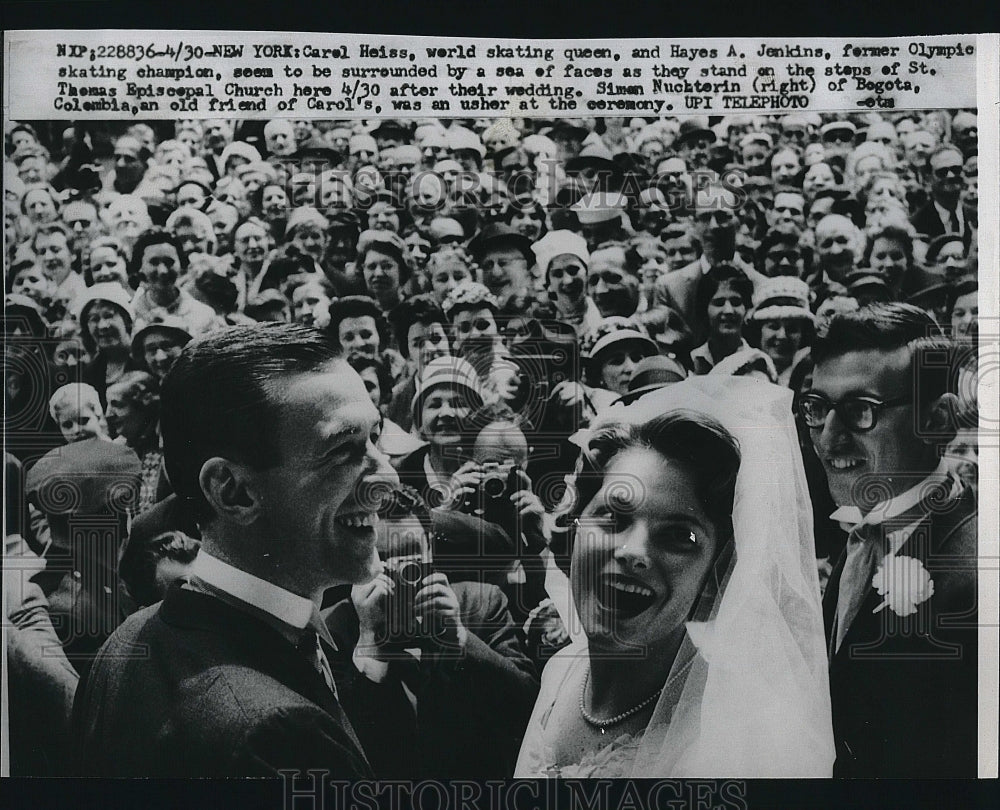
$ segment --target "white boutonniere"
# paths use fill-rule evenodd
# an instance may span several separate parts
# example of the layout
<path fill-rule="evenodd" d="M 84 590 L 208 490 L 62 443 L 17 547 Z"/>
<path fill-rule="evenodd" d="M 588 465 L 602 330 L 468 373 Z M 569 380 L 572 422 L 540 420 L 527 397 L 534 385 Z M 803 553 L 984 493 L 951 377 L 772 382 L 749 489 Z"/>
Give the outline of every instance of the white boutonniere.
<path fill-rule="evenodd" d="M 900 616 L 909 616 L 916 612 L 917 606 L 928 600 L 934 593 L 934 582 L 921 562 L 913 557 L 888 554 L 883 559 L 872 580 L 872 585 L 883 598 L 882 603 L 874 609 L 873 613 L 877 613 L 887 607 Z"/>

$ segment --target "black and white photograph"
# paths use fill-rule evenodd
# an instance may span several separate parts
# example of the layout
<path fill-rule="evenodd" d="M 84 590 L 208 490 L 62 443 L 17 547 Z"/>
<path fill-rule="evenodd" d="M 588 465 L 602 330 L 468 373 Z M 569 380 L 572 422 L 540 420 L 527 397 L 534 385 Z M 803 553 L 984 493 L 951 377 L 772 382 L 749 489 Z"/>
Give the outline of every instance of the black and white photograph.
<path fill-rule="evenodd" d="M 104 69 L 142 70 L 143 55 L 112 52 L 56 85 L 53 115 L 4 119 L 5 775 L 40 777 L 274 777 L 320 772 L 330 781 L 838 778 L 921 779 L 996 777 L 996 733 L 983 751 L 982 690 L 996 696 L 995 643 L 982 648 L 982 577 L 997 577 L 980 540 L 980 510 L 996 512 L 996 417 L 979 400 L 996 368 L 996 293 L 996 221 L 979 223 L 980 112 L 973 81 L 954 106 L 775 104 L 796 94 L 767 76 L 679 68 L 688 56 L 663 45 L 663 91 L 766 100 L 702 113 L 645 103 L 645 86 L 599 81 L 598 103 L 530 112 L 508 87 L 495 113 L 486 102 L 507 80 L 452 76 L 451 102 L 391 103 L 386 89 L 338 106 L 279 72 L 269 99 L 263 72 L 229 80 L 212 66 L 211 92 L 157 93 L 192 73 L 149 74 L 123 98 L 93 92 Z M 554 105 L 570 79 L 559 43 L 554 57 L 525 45 L 524 59 L 553 60 L 552 80 L 531 68 L 532 88 Z M 334 46 L 314 55 L 339 93 L 354 62 Z M 412 47 L 409 71 L 389 77 L 418 98 L 424 50 Z M 832 61 L 888 56 L 803 39 Z M 799 59 L 761 44 L 756 64 Z M 483 81 L 475 104 L 462 105 L 463 85 Z M 996 216 L 996 155 L 986 184 Z M 877 99 L 903 89 L 878 79 Z"/>

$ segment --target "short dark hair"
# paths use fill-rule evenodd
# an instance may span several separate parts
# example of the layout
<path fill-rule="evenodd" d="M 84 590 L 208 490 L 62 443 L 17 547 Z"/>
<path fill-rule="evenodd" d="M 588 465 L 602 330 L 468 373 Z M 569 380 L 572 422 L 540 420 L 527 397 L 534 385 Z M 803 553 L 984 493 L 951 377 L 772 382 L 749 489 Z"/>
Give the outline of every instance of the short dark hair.
<path fill-rule="evenodd" d="M 369 368 L 375 370 L 380 388 L 380 398 L 379 405 L 387 405 L 392 398 L 392 378 L 386 363 L 381 359 L 363 355 L 355 355 L 348 359 L 349 364 L 359 373 Z"/>
<path fill-rule="evenodd" d="M 833 317 L 825 334 L 814 342 L 810 353 L 817 368 L 829 359 L 853 352 L 874 350 L 890 352 L 906 347 L 911 348 L 914 392 L 917 398 L 917 422 L 923 425 L 922 407 L 934 401 L 944 394 L 954 392 L 960 367 L 960 347 L 943 335 L 940 327 L 931 315 L 922 308 L 905 302 L 873 303 L 855 311 L 839 313 Z"/>
<path fill-rule="evenodd" d="M 746 273 L 733 265 L 721 264 L 713 267 L 698 281 L 695 298 L 697 317 L 706 318 L 709 302 L 723 284 L 728 283 L 740 296 L 746 309 L 750 308 L 752 304 L 753 285 Z"/>
<path fill-rule="evenodd" d="M 172 246 L 176 250 L 182 271 L 188 268 L 188 257 L 180 241 L 175 235 L 163 228 L 155 227 L 146 230 L 138 236 L 132 250 L 131 260 L 128 266 L 129 281 L 135 281 L 140 276 L 144 253 L 147 248 L 159 244 L 166 244 Z"/>
<path fill-rule="evenodd" d="M 263 469 L 278 462 L 279 449 L 273 441 L 279 406 L 276 382 L 292 375 L 311 372 L 340 357 L 340 353 L 319 330 L 301 325 L 272 322 L 218 329 L 188 343 L 165 377 L 161 389 L 161 429 L 167 476 L 178 496 L 188 501 L 202 520 L 214 517 L 198 481 L 205 460 L 217 455 Z"/>
<path fill-rule="evenodd" d="M 333 301 L 329 308 L 330 321 L 325 331 L 331 344 L 339 351 L 341 350 L 339 331 L 340 324 L 347 318 L 373 317 L 379 337 L 379 351 L 385 349 L 389 342 L 389 330 L 388 323 L 380 308 L 374 300 L 367 296 L 354 295 L 341 298 Z"/>
<path fill-rule="evenodd" d="M 443 311 L 433 296 L 423 294 L 404 300 L 389 312 L 389 320 L 391 324 L 398 349 L 404 358 L 409 358 L 408 335 L 411 328 L 415 323 L 427 326 L 433 323 L 440 323 L 447 333 L 448 323 Z"/>

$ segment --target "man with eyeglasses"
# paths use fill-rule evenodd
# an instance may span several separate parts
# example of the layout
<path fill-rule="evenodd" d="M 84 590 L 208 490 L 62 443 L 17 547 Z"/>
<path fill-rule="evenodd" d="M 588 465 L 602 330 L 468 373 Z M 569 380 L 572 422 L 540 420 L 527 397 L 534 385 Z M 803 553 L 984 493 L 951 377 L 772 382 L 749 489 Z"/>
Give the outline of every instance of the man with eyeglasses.
<path fill-rule="evenodd" d="M 952 348 L 928 313 L 912 305 L 891 302 L 836 315 L 811 352 L 816 363 L 811 390 L 801 397 L 800 413 L 809 430 L 838 509 L 833 518 L 852 526 L 844 553 L 833 569 L 823 602 L 829 642 L 831 695 L 837 756 L 833 775 L 855 777 L 971 777 L 977 773 L 977 707 L 976 504 L 971 492 L 950 471 L 940 452 L 955 433 L 953 380 L 956 376 Z"/>
<path fill-rule="evenodd" d="M 971 243 L 971 227 L 976 213 L 961 204 L 961 193 L 964 185 L 963 172 L 964 158 L 960 150 L 951 144 L 936 149 L 927 160 L 927 166 L 932 179 L 930 201 L 913 215 L 911 223 L 917 231 L 931 239 L 947 233 L 960 234 L 967 247 Z"/>

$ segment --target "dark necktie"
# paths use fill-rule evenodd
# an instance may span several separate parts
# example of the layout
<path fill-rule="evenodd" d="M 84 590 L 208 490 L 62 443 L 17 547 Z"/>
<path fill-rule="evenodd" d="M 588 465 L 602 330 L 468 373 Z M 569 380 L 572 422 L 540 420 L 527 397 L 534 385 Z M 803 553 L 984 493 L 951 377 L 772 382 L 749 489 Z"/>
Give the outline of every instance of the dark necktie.
<path fill-rule="evenodd" d="M 871 582 L 878 562 L 883 553 L 883 544 L 880 540 L 879 527 L 860 524 L 849 535 L 845 562 L 840 579 L 835 625 L 833 651 L 838 650 L 871 586 Z"/>
<path fill-rule="evenodd" d="M 326 684 L 333 694 L 338 698 L 338 693 L 331 666 L 323 650 L 317 633 L 312 629 L 307 627 L 304 632 L 298 648 L 306 657 L 310 664 L 318 673 L 322 675 Z"/>
<path fill-rule="evenodd" d="M 950 222 L 949 233 L 960 233 L 960 226 L 956 208 L 952 210 L 950 216 Z"/>

